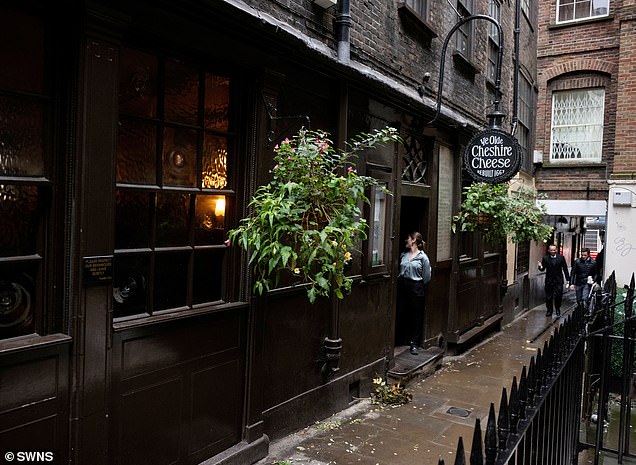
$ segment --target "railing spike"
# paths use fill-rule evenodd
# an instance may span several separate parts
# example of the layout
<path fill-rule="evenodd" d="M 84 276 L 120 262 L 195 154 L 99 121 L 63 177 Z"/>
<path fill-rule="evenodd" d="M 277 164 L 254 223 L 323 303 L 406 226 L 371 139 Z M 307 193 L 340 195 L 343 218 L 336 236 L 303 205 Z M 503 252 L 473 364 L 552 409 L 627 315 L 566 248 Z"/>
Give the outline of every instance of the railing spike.
<path fill-rule="evenodd" d="M 536 397 L 540 396 L 542 387 L 543 381 L 542 379 L 544 375 L 543 362 L 543 355 L 540 349 L 538 349 L 537 354 L 535 370 L 535 395 Z"/>
<path fill-rule="evenodd" d="M 498 418 L 497 429 L 498 433 L 499 445 L 499 450 L 505 450 L 507 446 L 507 442 L 509 431 L 509 422 L 508 405 L 506 388 L 503 386 Z"/>
<path fill-rule="evenodd" d="M 470 465 L 484 465 L 483 459 L 482 436 L 481 427 L 479 418 L 476 418 L 475 421 L 472 444 L 471 445 L 470 461 Z"/>
<path fill-rule="evenodd" d="M 444 459 L 440 458 L 438 462 L 438 465 L 445 465 L 445 463 Z"/>
<path fill-rule="evenodd" d="M 519 397 L 518 392 L 517 379 L 514 375 L 509 400 L 509 429 L 512 434 L 517 434 L 517 426 L 519 418 Z"/>
<path fill-rule="evenodd" d="M 527 383 L 528 389 L 527 406 L 534 406 L 535 388 L 536 384 L 535 373 L 536 372 L 534 355 L 530 361 L 528 372 L 528 378 Z"/>
<path fill-rule="evenodd" d="M 524 419 L 526 415 L 526 409 L 528 396 L 527 373 L 525 364 L 522 369 L 519 385 L 519 419 Z"/>
<path fill-rule="evenodd" d="M 459 438 L 454 465 L 466 465 L 465 457 L 465 453 L 462 436 L 461 438 L 461 435 Z"/>
<path fill-rule="evenodd" d="M 494 405 L 491 401 L 484 442 L 485 448 L 485 465 L 494 465 L 497 455 L 498 448 L 497 447 L 497 431 Z"/>

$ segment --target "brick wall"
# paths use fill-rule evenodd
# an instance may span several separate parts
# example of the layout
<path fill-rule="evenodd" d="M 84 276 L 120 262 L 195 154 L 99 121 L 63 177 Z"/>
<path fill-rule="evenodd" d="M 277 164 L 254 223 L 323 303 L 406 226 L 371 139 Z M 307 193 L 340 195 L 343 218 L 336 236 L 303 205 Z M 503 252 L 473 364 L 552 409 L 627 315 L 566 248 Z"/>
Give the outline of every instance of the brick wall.
<path fill-rule="evenodd" d="M 631 5 L 623 12 L 620 30 L 620 53 L 622 58 L 619 65 L 618 76 L 618 94 L 616 106 L 616 137 L 615 156 L 613 174 L 621 176 L 629 175 L 636 176 L 636 1 L 632 0 Z"/>
<path fill-rule="evenodd" d="M 606 18 L 556 25 L 556 0 L 540 2 L 538 24 L 539 29 L 537 50 L 538 82 L 537 128 L 535 149 L 543 152 L 544 165 L 537 172 L 537 187 L 552 199 L 606 199 L 608 187 L 606 181 L 619 164 L 619 147 L 628 147 L 630 142 L 623 142 L 625 129 L 634 112 L 629 113 L 627 103 L 623 101 L 620 89 L 625 89 L 630 84 L 623 84 L 623 75 L 628 78 L 628 67 L 621 61 L 624 54 L 623 40 L 634 42 L 633 37 L 623 38 L 629 34 L 622 21 L 624 14 L 623 1 L 615 0 L 610 1 L 610 15 Z M 557 166 L 549 164 L 552 106 L 552 92 L 559 90 L 585 88 L 602 86 L 605 90 L 605 107 L 602 158 L 601 164 Z M 636 74 L 632 74 L 630 81 L 636 80 Z M 622 96 L 630 92 L 623 91 Z M 626 107 L 622 112 L 620 106 Z"/>
<path fill-rule="evenodd" d="M 441 49 L 447 33 L 459 18 L 447 2 L 431 2 L 429 24 L 438 36 L 430 39 L 406 23 L 397 11 L 401 1 L 365 0 L 351 2 L 351 59 L 375 69 L 415 90 L 421 84 L 424 73 L 429 72 L 431 76 L 424 89 L 429 97 L 436 98 L 437 92 Z M 446 56 L 444 82 L 444 105 L 454 109 L 480 125 L 486 125 L 486 115 L 492 111 L 493 87 L 487 85 L 486 73 L 488 44 L 487 33 L 488 22 L 483 20 L 473 21 L 475 54 L 472 60 L 479 71 L 475 74 L 460 71 L 452 58 L 455 40 L 451 39 Z M 328 45 L 335 52 L 336 48 L 334 19 L 337 12 L 334 7 L 324 10 L 314 5 L 311 0 L 244 0 L 247 4 L 284 22 L 306 35 Z M 501 77 L 502 108 L 511 119 L 513 48 L 514 2 L 501 1 L 501 20 L 504 33 L 504 46 L 503 69 Z M 534 51 L 536 40 L 536 28 L 531 26 L 522 14 L 521 27 L 521 63 L 532 82 L 535 78 L 536 68 L 536 58 Z M 475 0 L 473 14 L 488 14 L 488 0 Z"/>

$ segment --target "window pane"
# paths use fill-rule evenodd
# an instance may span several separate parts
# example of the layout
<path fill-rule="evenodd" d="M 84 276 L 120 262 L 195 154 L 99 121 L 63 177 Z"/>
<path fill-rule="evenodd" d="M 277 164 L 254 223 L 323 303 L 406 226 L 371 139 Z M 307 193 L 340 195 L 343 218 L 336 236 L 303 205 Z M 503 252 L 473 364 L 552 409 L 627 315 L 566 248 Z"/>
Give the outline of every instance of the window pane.
<path fill-rule="evenodd" d="M 203 155 L 202 178 L 202 188 L 215 188 L 217 189 L 226 187 L 228 183 L 227 174 L 227 142 L 226 138 L 213 136 L 206 134 L 205 138 Z"/>
<path fill-rule="evenodd" d="M 575 18 L 578 19 L 590 17 L 590 13 L 591 3 L 590 1 L 585 1 L 583 2 L 576 2 L 575 5 Z"/>
<path fill-rule="evenodd" d="M 13 263 L 0 265 L 0 339 L 8 338 L 33 333 L 34 331 L 35 286 L 38 264 L 18 264 Z"/>
<path fill-rule="evenodd" d="M 146 313 L 147 305 L 147 286 L 149 274 L 149 259 L 148 255 L 128 255 L 122 256 L 116 255 L 114 260 L 113 295 L 113 307 L 114 317 L 120 317 Z"/>
<path fill-rule="evenodd" d="M 154 308 L 157 310 L 163 310 L 173 308 L 182 307 L 186 305 L 187 290 L 187 270 L 188 254 L 184 253 L 161 253 L 156 255 L 154 292 Z"/>
<path fill-rule="evenodd" d="M 226 196 L 206 196 L 200 195 L 196 197 L 195 242 L 198 245 L 215 244 L 222 244 L 225 239 L 225 222 L 226 200 Z"/>
<path fill-rule="evenodd" d="M 44 176 L 44 169 L 43 137 L 44 115 L 42 103 L 26 99 L 0 96 L 0 175 L 11 176 Z"/>
<path fill-rule="evenodd" d="M 559 7 L 558 14 L 558 22 L 568 21 L 574 19 L 574 3 L 562 3 Z"/>
<path fill-rule="evenodd" d="M 164 128 L 163 155 L 163 181 L 164 185 L 194 187 L 196 184 L 196 163 L 197 141 L 197 132 L 192 130 L 173 128 Z"/>
<path fill-rule="evenodd" d="M 593 0 L 592 3 L 592 9 L 593 9 L 592 13 L 594 16 L 601 15 L 606 15 L 608 14 L 609 6 L 609 0 Z"/>
<path fill-rule="evenodd" d="M 38 199 L 39 195 L 38 188 L 33 186 L 11 185 L 0 185 L 0 257 L 27 255 L 35 254 L 37 250 L 36 243 L 38 224 Z"/>
<path fill-rule="evenodd" d="M 582 89 L 573 91 L 557 92 L 553 94 L 551 145 L 551 160 L 580 159 L 590 161 L 600 161 L 602 148 L 604 109 L 604 98 L 605 94 L 603 89 Z"/>
<path fill-rule="evenodd" d="M 205 101 L 205 128 L 227 131 L 229 126 L 228 121 L 230 81 L 228 78 L 209 74 L 206 74 Z"/>
<path fill-rule="evenodd" d="M 194 271 L 193 304 L 197 304 L 222 300 L 221 290 L 222 288 L 222 279 L 223 259 L 225 255 L 225 248 L 216 248 L 211 250 L 200 250 L 195 252 Z"/>
<path fill-rule="evenodd" d="M 0 6 L 0 18 L 2 18 L 2 26 L 0 30 L 0 55 L 4 64 L 0 73 L 0 88 L 37 93 L 43 93 L 44 71 L 44 34 L 42 22 L 38 18 L 30 17 L 20 12 L 13 11 Z"/>
<path fill-rule="evenodd" d="M 387 218 L 386 217 L 387 208 L 386 195 L 383 191 L 376 187 L 374 187 L 372 200 L 373 210 L 371 236 L 372 253 L 371 260 L 371 265 L 374 266 L 382 265 L 385 263 L 384 248 L 386 233 Z"/>
<path fill-rule="evenodd" d="M 152 118 L 156 117 L 157 101 L 157 59 L 153 56 L 139 51 L 126 48 L 122 48 L 120 55 L 120 76 L 119 109 L 120 113 L 130 114 Z"/>
<path fill-rule="evenodd" d="M 156 128 L 152 125 L 142 123 L 127 121 L 120 121 L 119 126 L 117 146 L 117 157 L 116 176 L 117 182 L 121 182 L 141 184 L 156 184 Z"/>
<path fill-rule="evenodd" d="M 196 70 L 174 60 L 168 60 L 166 63 L 165 80 L 165 95 L 164 99 L 165 111 L 165 119 L 169 121 L 179 122 L 191 124 L 196 124 L 198 114 L 199 76 Z"/>
<path fill-rule="evenodd" d="M 157 246 L 173 246 L 186 245 L 188 242 L 188 222 L 190 207 L 190 195 L 181 193 L 164 193 L 162 192 L 157 194 L 156 218 L 156 240 Z"/>
<path fill-rule="evenodd" d="M 116 208 L 115 221 L 116 225 L 115 236 L 115 249 L 124 249 L 146 247 L 150 246 L 149 236 L 150 204 L 149 202 L 150 194 L 146 193 L 131 192 L 118 190 L 116 193 Z"/>

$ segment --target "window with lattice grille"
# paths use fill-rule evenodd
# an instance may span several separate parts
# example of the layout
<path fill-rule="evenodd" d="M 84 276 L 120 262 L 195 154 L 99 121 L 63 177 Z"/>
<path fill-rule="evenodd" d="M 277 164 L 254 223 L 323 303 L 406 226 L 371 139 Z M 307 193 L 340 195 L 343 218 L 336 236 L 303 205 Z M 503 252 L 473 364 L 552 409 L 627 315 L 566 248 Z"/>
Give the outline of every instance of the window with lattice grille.
<path fill-rule="evenodd" d="M 404 148 L 402 176 L 402 180 L 408 182 L 429 185 L 428 176 L 428 159 L 427 154 L 432 150 L 431 141 L 425 138 L 421 138 L 413 135 L 406 135 L 404 138 Z"/>
<path fill-rule="evenodd" d="M 600 162 L 602 153 L 604 107 L 605 91 L 601 88 L 592 88 L 553 92 L 550 158 L 551 162 Z"/>

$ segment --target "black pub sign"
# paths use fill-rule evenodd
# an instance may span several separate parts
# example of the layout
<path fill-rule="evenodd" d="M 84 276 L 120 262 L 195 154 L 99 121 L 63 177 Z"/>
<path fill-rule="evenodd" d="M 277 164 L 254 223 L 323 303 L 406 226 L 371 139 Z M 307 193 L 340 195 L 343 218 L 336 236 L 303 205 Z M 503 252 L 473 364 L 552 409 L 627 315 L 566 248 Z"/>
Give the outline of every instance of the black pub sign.
<path fill-rule="evenodd" d="M 518 172 L 521 164 L 522 156 L 518 143 L 513 136 L 501 130 L 491 128 L 476 134 L 470 141 L 465 150 L 463 159 L 465 168 L 475 181 L 495 184 L 508 181 Z"/>

